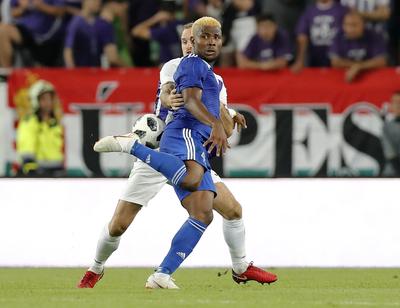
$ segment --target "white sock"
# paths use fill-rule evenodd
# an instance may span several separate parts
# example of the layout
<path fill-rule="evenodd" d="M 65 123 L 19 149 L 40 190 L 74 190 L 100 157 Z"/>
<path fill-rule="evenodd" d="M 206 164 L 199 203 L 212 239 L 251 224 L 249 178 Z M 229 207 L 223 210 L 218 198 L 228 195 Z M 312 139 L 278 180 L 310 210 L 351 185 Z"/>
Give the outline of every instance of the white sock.
<path fill-rule="evenodd" d="M 89 270 L 98 274 L 99 274 L 103 271 L 105 262 L 118 247 L 120 242 L 120 236 L 116 237 L 112 237 L 109 233 L 108 224 L 102 229 L 97 245 L 95 257 L 94 261 L 92 265 Z"/>
<path fill-rule="evenodd" d="M 245 237 L 245 229 L 244 224 L 242 219 L 234 220 L 229 220 L 223 219 L 223 232 L 225 240 L 229 248 L 230 253 L 232 261 L 232 266 L 234 273 L 241 274 L 246 271 L 249 264 L 246 260 Z"/>

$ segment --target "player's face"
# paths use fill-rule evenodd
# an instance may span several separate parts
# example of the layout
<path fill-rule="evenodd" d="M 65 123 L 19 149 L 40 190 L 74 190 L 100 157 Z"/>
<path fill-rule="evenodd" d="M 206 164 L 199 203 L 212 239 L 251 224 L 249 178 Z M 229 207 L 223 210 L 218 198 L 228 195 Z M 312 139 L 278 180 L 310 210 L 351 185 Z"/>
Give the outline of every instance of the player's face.
<path fill-rule="evenodd" d="M 259 22 L 257 28 L 257 32 L 260 37 L 265 40 L 269 41 L 273 40 L 276 34 L 277 30 L 277 26 L 274 22 L 268 20 Z"/>
<path fill-rule="evenodd" d="M 393 95 L 391 101 L 391 110 L 396 116 L 400 116 L 400 94 L 397 94 L 397 93 Z"/>
<path fill-rule="evenodd" d="M 216 60 L 220 53 L 222 45 L 222 36 L 221 29 L 218 27 L 205 26 L 195 34 L 193 39 L 195 52 L 201 57 L 208 62 L 212 62 Z"/>
<path fill-rule="evenodd" d="M 181 35 L 181 47 L 183 55 L 185 56 L 191 53 L 192 51 L 192 47 L 193 47 L 191 39 L 192 37 L 192 32 L 191 28 L 189 29 L 184 29 Z"/>
<path fill-rule="evenodd" d="M 347 15 L 344 20 L 343 27 L 344 32 L 347 38 L 354 39 L 358 38 L 362 36 L 364 31 L 364 23 L 361 16 L 355 15 Z"/>

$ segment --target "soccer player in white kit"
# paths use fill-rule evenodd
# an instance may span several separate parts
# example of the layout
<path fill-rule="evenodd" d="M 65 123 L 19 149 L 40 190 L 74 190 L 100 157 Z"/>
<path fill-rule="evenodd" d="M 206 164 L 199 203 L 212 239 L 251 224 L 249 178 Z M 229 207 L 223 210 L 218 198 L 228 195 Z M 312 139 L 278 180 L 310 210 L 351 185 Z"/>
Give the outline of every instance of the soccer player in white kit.
<path fill-rule="evenodd" d="M 147 206 L 148 202 L 158 193 L 167 182 L 166 178 L 146 164 L 139 160 L 134 165 L 124 192 L 120 198 L 114 214 L 109 224 L 105 226 L 99 238 L 94 261 L 79 283 L 77 288 L 93 288 L 102 277 L 104 272 L 104 264 L 114 251 L 118 248 L 121 236 L 128 228 L 137 214 L 143 206 Z M 260 283 L 271 283 L 277 280 L 276 275 L 263 270 L 246 261 L 245 240 L 245 230 L 242 218 L 242 210 L 241 206 L 217 174 L 213 170 L 212 175 L 218 194 L 214 200 L 213 207 L 223 218 L 223 233 L 231 255 L 232 263 L 232 279 L 238 283 L 254 280 Z M 167 122 L 171 114 L 165 106 L 173 110 L 183 105 L 182 94 L 175 94 L 173 76 L 182 58 L 177 58 L 166 63 L 161 70 L 160 75 L 159 99 L 156 101 L 155 114 Z M 215 75 L 221 87 L 220 96 L 222 116 L 227 130 L 230 135 L 235 124 L 239 127 L 245 126 L 245 121 L 243 116 L 233 110 L 227 108 L 227 93 L 221 76 Z M 190 54 L 192 49 L 191 38 L 191 23 L 184 26 L 181 38 L 182 51 L 184 55 Z M 164 287 L 161 282 L 160 288 L 168 288 L 168 281 Z"/>

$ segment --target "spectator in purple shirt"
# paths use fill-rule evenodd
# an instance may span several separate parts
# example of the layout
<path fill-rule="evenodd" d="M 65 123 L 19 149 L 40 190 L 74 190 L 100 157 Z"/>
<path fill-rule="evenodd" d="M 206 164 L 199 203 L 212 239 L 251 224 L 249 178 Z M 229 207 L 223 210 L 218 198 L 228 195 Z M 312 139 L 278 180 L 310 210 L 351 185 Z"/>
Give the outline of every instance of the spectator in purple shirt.
<path fill-rule="evenodd" d="M 171 1 L 164 1 L 161 6 L 160 11 L 148 19 L 134 27 L 131 31 L 132 36 L 147 40 L 152 40 L 158 43 L 160 47 L 159 62 L 161 64 L 165 63 L 174 58 L 180 57 L 181 53 L 180 40 L 179 34 L 182 23 L 175 19 L 175 3 Z"/>
<path fill-rule="evenodd" d="M 243 52 L 238 53 L 237 63 L 240 68 L 247 68 L 267 70 L 272 70 L 281 69 L 287 67 L 289 61 L 291 60 L 292 56 L 288 34 L 284 30 L 279 28 L 274 18 L 271 14 L 264 14 L 257 17 L 257 32 L 251 39 L 249 43 Z"/>
<path fill-rule="evenodd" d="M 66 67 L 70 68 L 77 67 L 97 67 L 101 65 L 101 57 L 103 53 L 111 66 L 121 66 L 123 65 L 118 56 L 117 49 L 115 44 L 114 29 L 110 22 L 97 16 L 101 6 L 101 0 L 83 0 L 81 14 L 73 17 L 67 29 L 64 50 L 64 59 Z"/>
<path fill-rule="evenodd" d="M 343 26 L 343 32 L 338 33 L 334 40 L 333 44 L 330 49 L 330 56 L 332 67 L 347 69 L 345 77 L 346 81 L 351 82 L 363 71 L 378 68 L 385 67 L 387 63 L 386 54 L 385 42 L 382 34 L 379 34 L 373 30 L 367 30 L 362 16 L 356 12 L 352 12 L 345 15 Z"/>
<path fill-rule="evenodd" d="M 347 11 L 347 9 L 333 0 L 317 0 L 315 5 L 309 6 L 301 17 L 297 26 L 297 56 L 292 68 L 293 72 L 298 72 L 305 66 L 307 51 L 308 48 L 308 65 L 312 67 L 322 67 L 330 65 L 328 54 L 329 47 L 332 43 L 334 37 L 341 27 L 343 18 Z"/>
<path fill-rule="evenodd" d="M 15 20 L 15 24 L 0 24 L 0 67 L 11 67 L 12 65 L 14 50 L 15 46 L 25 46 L 31 49 L 33 55 L 36 59 L 44 64 L 50 65 L 55 58 L 54 51 L 50 46 L 53 46 L 62 25 L 62 17 L 65 13 L 64 0 L 11 0 L 11 17 Z"/>

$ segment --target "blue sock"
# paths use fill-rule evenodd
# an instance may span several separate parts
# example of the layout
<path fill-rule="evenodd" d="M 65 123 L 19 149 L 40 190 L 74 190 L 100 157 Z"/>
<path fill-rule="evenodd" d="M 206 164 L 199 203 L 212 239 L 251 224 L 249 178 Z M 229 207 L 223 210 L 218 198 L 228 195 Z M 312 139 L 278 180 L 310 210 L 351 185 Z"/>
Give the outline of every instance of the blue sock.
<path fill-rule="evenodd" d="M 187 173 L 186 167 L 183 161 L 177 157 L 173 155 L 166 153 L 156 151 L 136 142 L 133 146 L 131 150 L 131 154 L 137 157 L 157 171 L 161 173 L 174 185 L 179 186 Z"/>
<path fill-rule="evenodd" d="M 197 244 L 207 227 L 204 223 L 193 218 L 189 217 L 189 218 L 182 226 L 176 234 L 172 240 L 171 247 L 167 255 L 156 272 L 160 272 L 171 275 L 190 254 L 194 248 Z"/>

